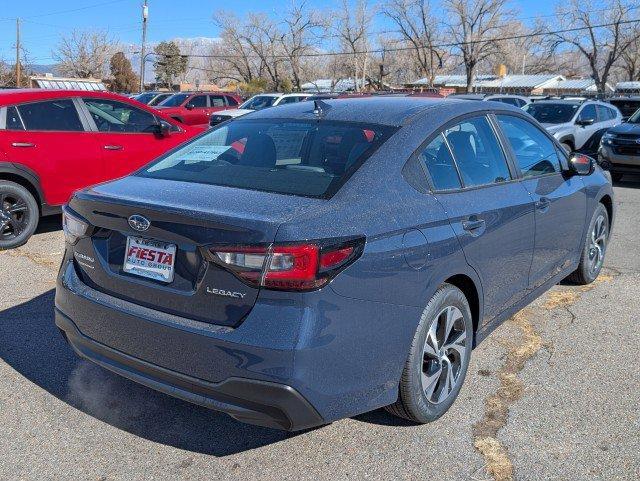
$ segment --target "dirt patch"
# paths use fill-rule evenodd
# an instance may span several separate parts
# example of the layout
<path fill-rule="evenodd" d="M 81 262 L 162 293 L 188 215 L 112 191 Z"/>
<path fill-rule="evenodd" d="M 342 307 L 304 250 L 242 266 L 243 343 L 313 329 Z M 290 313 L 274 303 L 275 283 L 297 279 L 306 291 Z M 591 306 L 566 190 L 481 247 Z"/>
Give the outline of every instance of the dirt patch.
<path fill-rule="evenodd" d="M 497 438 L 498 431 L 506 425 L 510 405 L 522 397 L 524 390 L 524 383 L 516 376 L 524 367 L 527 361 L 544 346 L 541 338 L 527 318 L 532 314 L 530 308 L 521 311 L 508 321 L 519 328 L 521 335 L 520 343 L 508 344 L 505 363 L 497 373 L 500 384 L 496 393 L 487 398 L 485 402 L 485 413 L 483 419 L 473 426 L 474 445 L 485 458 L 487 472 L 497 481 L 509 481 L 513 479 L 514 468 L 508 454 L 508 450 Z"/>
<path fill-rule="evenodd" d="M 50 257 L 29 252 L 20 248 L 10 250 L 0 251 L 0 255 L 5 255 L 13 257 L 20 257 L 25 258 L 39 265 L 56 271 L 60 264 L 60 258 L 63 253 L 56 252 Z"/>
<path fill-rule="evenodd" d="M 559 290 L 555 291 L 552 291 L 547 294 L 545 303 L 543 305 L 544 309 L 551 310 L 558 308 L 563 308 L 574 303 L 578 297 L 578 293 L 574 290 Z"/>

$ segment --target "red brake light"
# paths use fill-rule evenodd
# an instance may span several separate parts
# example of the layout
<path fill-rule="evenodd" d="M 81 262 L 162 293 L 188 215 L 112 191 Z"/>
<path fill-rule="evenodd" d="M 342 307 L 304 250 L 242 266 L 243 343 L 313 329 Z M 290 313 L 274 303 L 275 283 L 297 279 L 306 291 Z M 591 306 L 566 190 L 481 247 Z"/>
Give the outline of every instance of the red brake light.
<path fill-rule="evenodd" d="M 297 244 L 276 244 L 270 247 L 262 246 L 226 246 L 209 248 L 210 260 L 226 268 L 250 285 L 269 289 L 303 291 L 316 289 L 325 285 L 342 270 L 358 258 L 364 245 L 364 239 L 359 239 L 335 246 L 327 246 L 326 242 Z"/>

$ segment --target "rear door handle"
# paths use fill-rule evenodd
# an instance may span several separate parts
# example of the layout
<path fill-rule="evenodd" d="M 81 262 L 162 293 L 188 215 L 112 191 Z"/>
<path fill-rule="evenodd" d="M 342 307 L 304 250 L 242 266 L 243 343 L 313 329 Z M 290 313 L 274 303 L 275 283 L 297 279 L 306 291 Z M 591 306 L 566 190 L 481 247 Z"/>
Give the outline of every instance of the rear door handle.
<path fill-rule="evenodd" d="M 119 150 L 123 150 L 123 146 L 117 145 L 105 145 L 104 148 L 106 150 L 110 150 L 114 151 Z"/>
<path fill-rule="evenodd" d="M 542 197 L 535 203 L 536 209 L 537 209 L 543 212 L 547 211 L 550 205 L 550 201 L 547 197 Z"/>
<path fill-rule="evenodd" d="M 26 148 L 35 147 L 35 144 L 30 142 L 14 142 L 11 144 L 13 147 L 22 148 Z"/>
<path fill-rule="evenodd" d="M 474 233 L 481 229 L 485 227 L 485 222 L 483 219 L 471 218 L 462 222 L 462 226 L 464 230 L 469 232 Z"/>

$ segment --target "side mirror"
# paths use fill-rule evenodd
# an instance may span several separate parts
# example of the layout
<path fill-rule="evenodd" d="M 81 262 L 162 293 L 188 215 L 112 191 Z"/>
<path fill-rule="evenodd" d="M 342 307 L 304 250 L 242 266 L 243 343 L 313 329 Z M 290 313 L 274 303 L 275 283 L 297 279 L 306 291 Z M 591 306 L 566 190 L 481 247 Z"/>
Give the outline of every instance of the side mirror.
<path fill-rule="evenodd" d="M 589 126 L 594 124 L 595 123 L 595 119 L 591 118 L 592 119 L 580 119 L 576 121 L 576 124 L 584 127 L 585 126 Z"/>
<path fill-rule="evenodd" d="M 171 135 L 171 131 L 172 127 L 169 123 L 164 121 L 161 121 L 154 125 L 154 133 L 159 136 L 162 137 L 167 137 Z"/>
<path fill-rule="evenodd" d="M 594 170 L 596 162 L 593 158 L 583 154 L 575 154 L 569 159 L 568 166 L 568 172 L 573 175 L 584 176 L 590 175 Z"/>
<path fill-rule="evenodd" d="M 191 103 L 189 103 L 185 105 L 185 108 L 188 110 L 192 110 L 196 107 Z"/>

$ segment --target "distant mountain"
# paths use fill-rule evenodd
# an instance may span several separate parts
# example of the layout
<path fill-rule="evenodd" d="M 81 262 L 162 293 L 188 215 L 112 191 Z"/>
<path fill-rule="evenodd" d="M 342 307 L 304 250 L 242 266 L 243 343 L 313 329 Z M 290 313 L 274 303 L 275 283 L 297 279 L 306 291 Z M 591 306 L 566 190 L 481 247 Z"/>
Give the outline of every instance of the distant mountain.
<path fill-rule="evenodd" d="M 33 64 L 35 65 L 30 65 L 29 68 L 35 75 L 43 75 L 47 73 L 53 73 L 55 76 L 56 70 L 56 65 L 54 64 Z"/>

